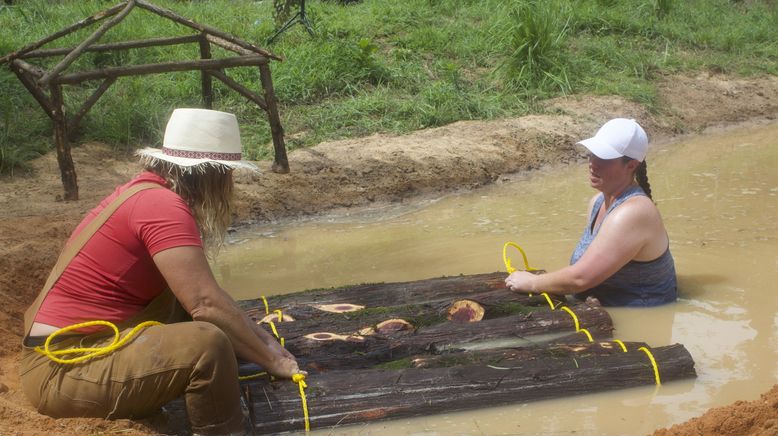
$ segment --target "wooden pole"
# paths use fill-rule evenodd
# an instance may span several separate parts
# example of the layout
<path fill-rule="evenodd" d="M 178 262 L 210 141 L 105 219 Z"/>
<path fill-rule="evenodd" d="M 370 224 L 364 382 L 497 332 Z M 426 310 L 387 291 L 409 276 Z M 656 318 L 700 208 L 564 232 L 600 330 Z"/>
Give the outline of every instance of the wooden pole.
<path fill-rule="evenodd" d="M 44 45 L 61 37 L 88 26 L 107 17 L 113 16 L 124 8 L 127 2 L 123 2 L 117 5 L 86 18 L 70 26 L 14 52 L 8 54 L 0 59 L 0 64 L 10 61 L 23 56 L 23 55 L 39 48 Z"/>
<path fill-rule="evenodd" d="M 229 58 L 170 62 L 153 64 L 146 64 L 123 67 L 108 67 L 101 69 L 58 76 L 52 79 L 52 83 L 61 84 L 77 84 L 88 80 L 103 79 L 111 77 L 116 77 L 140 75 L 156 73 L 210 69 L 218 69 L 227 67 L 246 66 L 256 66 L 267 62 L 267 58 L 257 55 L 253 56 L 245 56 Z"/>
<path fill-rule="evenodd" d="M 167 18 L 173 21 L 196 30 L 202 32 L 217 36 L 223 39 L 255 53 L 260 54 L 266 57 L 278 60 L 283 60 L 280 57 L 268 51 L 254 45 L 241 40 L 231 35 L 209 26 L 203 25 L 181 16 L 172 11 L 159 7 L 142 0 L 137 0 L 137 5 L 142 8 L 150 11 L 156 14 Z"/>
<path fill-rule="evenodd" d="M 267 110 L 267 104 L 263 98 L 252 91 L 232 79 L 223 72 L 219 70 L 211 70 L 210 74 L 218 79 L 226 85 L 246 98 L 257 104 L 262 110 Z"/>
<path fill-rule="evenodd" d="M 135 40 L 93 45 L 85 48 L 83 52 L 103 52 L 115 50 L 122 50 L 140 48 L 175 45 L 200 41 L 200 36 L 196 35 L 183 36 L 166 38 L 157 38 L 141 40 Z M 76 49 L 73 47 L 68 48 L 61 48 L 43 49 L 35 50 L 20 56 L 21 59 L 42 58 L 66 55 Z"/>
<path fill-rule="evenodd" d="M 259 66 L 261 83 L 265 91 L 265 99 L 267 106 L 267 113 L 270 126 L 274 149 L 274 161 L 270 169 L 276 173 L 289 173 L 290 169 L 284 139 L 284 133 L 277 107 L 276 98 L 273 87 L 269 65 L 266 63 Z"/>
<path fill-rule="evenodd" d="M 203 102 L 204 107 L 208 109 L 212 109 L 213 103 L 212 81 L 211 76 L 207 70 L 201 70 L 201 83 Z M 202 60 L 211 59 L 211 54 L 210 45 L 203 32 L 198 40 L 200 51 L 200 56 Z"/>
<path fill-rule="evenodd" d="M 45 75 L 38 81 L 42 86 L 46 86 L 50 83 L 52 79 L 58 75 L 71 64 L 77 57 L 81 55 L 83 51 L 100 38 L 105 32 L 125 18 L 135 5 L 135 0 L 128 0 L 125 7 L 121 12 L 104 23 L 91 35 L 74 49 Z"/>
<path fill-rule="evenodd" d="M 64 108 L 62 89 L 61 85 L 52 85 L 50 88 L 51 92 L 53 109 L 54 139 L 55 146 L 57 153 L 57 159 L 61 174 L 61 178 L 64 189 L 64 199 L 67 201 L 74 201 L 78 200 L 78 194 L 77 177 L 70 150 L 70 146 L 68 141 L 67 124 Z"/>
<path fill-rule="evenodd" d="M 69 139 L 73 140 L 81 121 L 84 116 L 110 87 L 116 80 L 116 78 L 108 78 L 101 83 L 100 85 L 84 103 L 72 118 L 68 124 Z"/>
<path fill-rule="evenodd" d="M 49 98 L 37 84 L 31 73 L 20 67 L 21 61 L 17 59 L 10 64 L 11 70 L 15 73 L 23 85 L 33 96 L 48 116 L 54 121 L 54 106 Z"/>

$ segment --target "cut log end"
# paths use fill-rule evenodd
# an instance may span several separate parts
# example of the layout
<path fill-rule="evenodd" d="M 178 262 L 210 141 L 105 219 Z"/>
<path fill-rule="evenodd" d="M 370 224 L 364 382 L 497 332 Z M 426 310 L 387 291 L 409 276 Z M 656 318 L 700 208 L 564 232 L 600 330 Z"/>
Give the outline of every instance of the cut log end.
<path fill-rule="evenodd" d="M 360 342 L 364 341 L 364 337 L 357 335 L 342 335 L 334 333 L 326 332 L 314 332 L 316 333 L 311 333 L 304 336 L 303 337 L 310 340 L 323 342 L 330 341 L 341 341 L 356 342 Z"/>
<path fill-rule="evenodd" d="M 486 311 L 483 306 L 476 302 L 471 300 L 457 300 L 447 309 L 447 319 L 450 321 L 466 323 L 469 322 L 477 322 L 482 320 Z"/>
<path fill-rule="evenodd" d="M 400 331 L 413 330 L 413 325 L 407 321 L 400 319 L 391 319 L 380 322 L 376 326 L 374 330 L 382 334 L 388 334 L 398 332 Z"/>
<path fill-rule="evenodd" d="M 274 322 L 272 323 L 287 322 L 291 322 L 295 321 L 295 318 L 291 316 L 283 313 L 280 319 L 277 313 L 273 313 L 267 315 L 261 319 L 257 321 L 257 324 L 267 323 Z"/>
<path fill-rule="evenodd" d="M 314 305 L 314 307 L 318 309 L 326 312 L 335 313 L 343 313 L 352 312 L 364 309 L 366 306 L 357 305 L 349 303 L 341 303 L 339 304 L 332 304 Z"/>

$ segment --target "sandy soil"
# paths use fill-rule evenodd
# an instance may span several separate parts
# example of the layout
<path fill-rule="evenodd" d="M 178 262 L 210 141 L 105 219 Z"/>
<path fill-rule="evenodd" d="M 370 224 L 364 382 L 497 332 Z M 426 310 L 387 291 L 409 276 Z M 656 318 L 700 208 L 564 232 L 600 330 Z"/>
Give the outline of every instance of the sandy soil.
<path fill-rule="evenodd" d="M 659 88 L 667 110 L 657 114 L 617 97 L 583 96 L 556 99 L 546 103 L 546 114 L 504 120 L 460 122 L 403 136 L 374 135 L 369 137 L 326 143 L 290 154 L 291 175 L 269 173 L 269 162 L 260 162 L 264 174 L 256 176 L 243 174 L 237 177 L 238 201 L 236 224 L 294 219 L 339 208 L 350 208 L 385 202 L 407 201 L 419 196 L 472 188 L 492 182 L 504 175 L 581 157 L 573 145 L 574 141 L 592 134 L 603 121 L 619 115 L 639 119 L 654 142 L 667 142 L 681 135 L 698 133 L 707 128 L 771 119 L 778 117 L 778 77 L 742 79 L 719 75 L 664 77 Z M 115 433 L 130 434 L 168 433 L 174 431 L 161 416 L 146 421 L 108 421 L 93 419 L 53 419 L 37 414 L 20 393 L 17 357 L 24 309 L 31 303 L 56 259 L 60 247 L 82 216 L 113 188 L 129 178 L 139 169 L 131 156 L 120 156 L 102 144 L 83 144 L 73 150 L 81 197 L 77 202 L 58 201 L 62 191 L 55 156 L 47 155 L 33 163 L 33 174 L 0 179 L 0 343 L 6 345 L 0 349 L 0 434 L 53 434 L 70 435 Z M 778 387 L 772 388 L 762 399 L 711 410 L 702 416 L 657 434 L 778 434 Z"/>

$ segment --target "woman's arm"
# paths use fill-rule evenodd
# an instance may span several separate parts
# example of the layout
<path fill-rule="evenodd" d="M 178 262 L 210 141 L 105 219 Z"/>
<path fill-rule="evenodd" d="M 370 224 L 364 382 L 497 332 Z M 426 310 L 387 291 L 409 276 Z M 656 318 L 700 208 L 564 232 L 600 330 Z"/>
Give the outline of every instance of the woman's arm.
<path fill-rule="evenodd" d="M 518 271 L 510 275 L 506 280 L 506 285 L 514 290 L 524 292 L 547 292 L 557 294 L 567 294 L 583 292 L 601 283 L 620 269 L 631 260 L 635 258 L 646 244 L 655 226 L 655 220 L 659 219 L 651 202 L 647 198 L 637 197 L 625 202 L 609 214 L 601 225 L 597 235 L 581 258 L 574 264 L 553 272 L 539 275 Z"/>
<path fill-rule="evenodd" d="M 217 326 L 229 337 L 238 356 L 246 360 L 259 364 L 273 374 L 282 377 L 289 377 L 300 372 L 294 357 L 287 351 L 267 332 L 249 319 L 230 296 L 219 286 L 212 274 L 202 248 L 194 246 L 182 246 L 161 251 L 154 255 L 153 259 L 177 299 L 195 320 L 209 322 Z"/>

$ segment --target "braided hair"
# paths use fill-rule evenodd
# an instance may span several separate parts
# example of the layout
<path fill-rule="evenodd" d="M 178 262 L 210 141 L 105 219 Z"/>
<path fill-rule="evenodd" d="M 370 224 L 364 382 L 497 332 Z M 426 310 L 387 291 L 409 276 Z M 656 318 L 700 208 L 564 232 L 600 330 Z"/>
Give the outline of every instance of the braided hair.
<path fill-rule="evenodd" d="M 647 173 L 647 164 L 644 159 L 639 165 L 636 170 L 635 174 L 635 178 L 638 184 L 648 197 L 650 199 L 653 201 L 651 188 L 648 180 Z M 628 162 L 633 159 L 623 155 L 622 160 L 624 163 Z"/>

